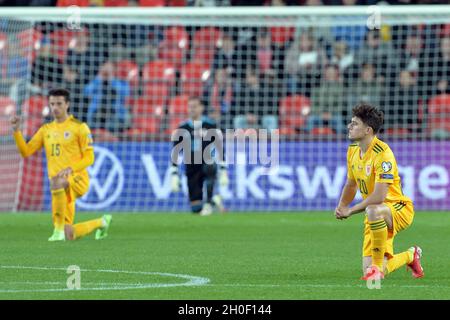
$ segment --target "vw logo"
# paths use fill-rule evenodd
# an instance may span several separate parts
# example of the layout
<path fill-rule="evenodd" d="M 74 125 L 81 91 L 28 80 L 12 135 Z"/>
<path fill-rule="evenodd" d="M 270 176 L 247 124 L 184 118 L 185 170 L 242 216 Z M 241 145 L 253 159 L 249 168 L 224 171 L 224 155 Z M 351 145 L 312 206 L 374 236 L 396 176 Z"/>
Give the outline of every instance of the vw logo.
<path fill-rule="evenodd" d="M 77 201 L 77 205 L 81 208 L 91 210 L 96 210 L 106 208 L 116 201 L 122 192 L 124 184 L 124 172 L 123 167 L 119 159 L 109 150 L 103 147 L 95 146 L 95 162 L 88 170 L 90 178 L 90 187 L 87 193 Z"/>

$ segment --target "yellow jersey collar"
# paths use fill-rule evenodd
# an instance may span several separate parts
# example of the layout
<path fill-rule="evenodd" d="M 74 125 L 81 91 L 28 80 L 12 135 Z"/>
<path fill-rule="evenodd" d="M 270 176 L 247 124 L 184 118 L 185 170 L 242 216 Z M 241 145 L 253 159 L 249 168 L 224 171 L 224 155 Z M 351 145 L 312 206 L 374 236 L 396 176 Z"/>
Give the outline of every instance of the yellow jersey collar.
<path fill-rule="evenodd" d="M 72 119 L 73 119 L 73 115 L 71 114 L 70 114 L 65 121 L 64 121 L 60 123 L 56 121 L 56 118 L 53 122 L 57 125 L 61 125 L 65 124 Z"/>

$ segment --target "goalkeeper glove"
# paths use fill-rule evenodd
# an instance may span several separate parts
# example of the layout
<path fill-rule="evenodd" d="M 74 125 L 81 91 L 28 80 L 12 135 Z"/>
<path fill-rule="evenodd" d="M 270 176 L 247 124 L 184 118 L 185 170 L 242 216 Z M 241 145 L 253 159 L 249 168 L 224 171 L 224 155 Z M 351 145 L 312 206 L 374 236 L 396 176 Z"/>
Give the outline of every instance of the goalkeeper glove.
<path fill-rule="evenodd" d="M 175 193 L 180 191 L 180 179 L 177 166 L 176 165 L 172 165 L 170 169 L 171 179 L 171 191 Z"/>
<path fill-rule="evenodd" d="M 225 166 L 221 166 L 220 170 L 219 171 L 219 184 L 222 186 L 227 186 L 229 182 L 229 180 L 226 168 Z"/>

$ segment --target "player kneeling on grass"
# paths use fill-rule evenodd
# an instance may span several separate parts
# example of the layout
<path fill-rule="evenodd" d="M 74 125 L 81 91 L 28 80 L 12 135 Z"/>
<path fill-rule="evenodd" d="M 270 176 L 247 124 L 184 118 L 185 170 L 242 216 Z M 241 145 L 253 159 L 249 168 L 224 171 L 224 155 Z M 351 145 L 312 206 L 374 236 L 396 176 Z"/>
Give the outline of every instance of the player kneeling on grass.
<path fill-rule="evenodd" d="M 185 170 L 187 178 L 189 196 L 192 212 L 204 216 L 212 214 L 213 207 L 217 208 L 220 212 L 225 212 L 220 195 L 213 195 L 217 174 L 219 174 L 219 183 L 223 186 L 228 185 L 228 178 L 226 168 L 223 159 L 223 139 L 221 131 L 217 127 L 213 120 L 203 115 L 204 109 L 202 101 L 197 97 L 190 97 L 188 101 L 188 107 L 190 115 L 190 119 L 181 123 L 171 136 L 174 143 L 172 152 L 171 179 L 172 192 L 178 192 L 180 189 L 180 180 L 178 166 L 178 160 L 179 152 L 183 149 Z M 203 205 L 203 187 L 206 183 L 206 192 L 207 196 L 206 203 Z"/>
<path fill-rule="evenodd" d="M 26 143 L 20 130 L 20 118 L 16 116 L 12 117 L 11 122 L 14 131 L 13 135 L 20 154 L 24 157 L 30 156 L 43 147 L 45 148 L 52 196 L 52 213 L 54 228 L 53 234 L 48 240 L 53 241 L 76 240 L 96 230 L 96 240 L 105 238 L 112 219 L 111 215 L 105 215 L 101 218 L 73 225 L 75 214 L 75 200 L 87 193 L 89 186 L 89 178 L 86 168 L 94 163 L 94 156 L 92 136 L 89 127 L 68 114 L 69 104 L 69 92 L 64 89 L 54 89 L 49 92 L 49 107 L 54 118 L 53 122 L 42 125 L 30 141 Z"/>
<path fill-rule="evenodd" d="M 412 201 L 403 194 L 396 160 L 390 147 L 376 136 L 383 123 L 384 114 L 374 107 L 367 104 L 360 104 L 353 109 L 353 115 L 348 128 L 348 138 L 354 142 L 348 148 L 347 159 L 348 175 L 335 215 L 337 219 L 345 219 L 356 213 L 366 212 L 363 248 L 363 280 L 376 280 L 383 279 L 385 273 L 391 273 L 405 264 L 412 270 L 413 277 L 420 278 L 424 275 L 420 262 L 422 251 L 418 246 L 414 246 L 406 251 L 394 255 L 393 242 L 395 235 L 411 225 L 414 215 L 414 209 Z M 349 207 L 356 194 L 358 187 L 364 200 L 356 205 Z"/>

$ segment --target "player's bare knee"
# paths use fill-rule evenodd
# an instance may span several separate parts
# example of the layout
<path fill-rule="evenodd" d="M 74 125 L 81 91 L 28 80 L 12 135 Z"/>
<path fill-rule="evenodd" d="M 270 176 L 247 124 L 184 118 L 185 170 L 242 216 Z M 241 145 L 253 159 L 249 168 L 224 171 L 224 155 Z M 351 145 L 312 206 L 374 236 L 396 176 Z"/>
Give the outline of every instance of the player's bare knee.
<path fill-rule="evenodd" d="M 369 221 L 374 221 L 379 220 L 384 218 L 384 217 L 379 209 L 380 208 L 376 205 L 369 205 L 365 210 L 366 213 Z"/>

